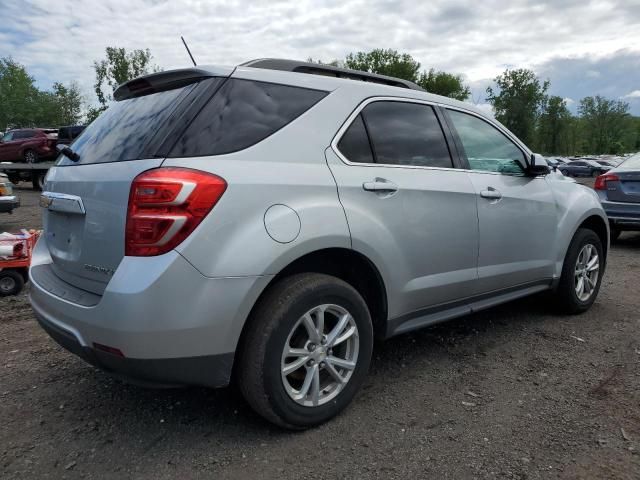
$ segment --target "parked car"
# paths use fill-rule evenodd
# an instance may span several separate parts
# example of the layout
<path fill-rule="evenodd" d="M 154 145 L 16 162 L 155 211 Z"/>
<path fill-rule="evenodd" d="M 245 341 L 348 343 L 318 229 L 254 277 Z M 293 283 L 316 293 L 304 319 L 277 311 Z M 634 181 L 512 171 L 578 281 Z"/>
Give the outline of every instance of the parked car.
<path fill-rule="evenodd" d="M 51 159 L 58 155 L 55 148 L 57 137 L 57 129 L 33 129 L 21 129 L 11 130 L 5 133 L 0 140 L 0 161 L 7 161 L 14 162 L 23 161 L 29 163 L 35 163 L 41 160 Z"/>
<path fill-rule="evenodd" d="M 557 169 L 559 169 L 561 166 L 566 164 L 567 163 L 562 160 L 557 158 L 546 157 L 545 159 L 550 168 Z"/>
<path fill-rule="evenodd" d="M 624 230 L 640 230 L 640 153 L 626 159 L 622 164 L 597 178 L 594 186 L 610 222 L 611 239 L 615 241 Z"/>
<path fill-rule="evenodd" d="M 64 144 L 68 145 L 74 141 L 82 132 L 87 127 L 84 125 L 77 125 L 73 126 L 66 126 L 58 128 L 57 144 Z"/>
<path fill-rule="evenodd" d="M 557 168 L 559 168 L 563 175 L 577 177 L 582 176 L 591 177 L 595 177 L 607 171 L 610 167 L 603 166 L 592 160 L 573 160 Z"/>
<path fill-rule="evenodd" d="M 612 163 L 608 161 L 600 160 L 595 160 L 595 162 L 602 166 L 609 168 L 609 169 L 614 168 L 615 168 L 615 165 Z"/>
<path fill-rule="evenodd" d="M 283 427 L 297 429 L 318 425 L 345 409 L 363 383 L 369 366 L 375 337 L 387 338 L 539 292 L 549 291 L 565 312 L 582 313 L 597 299 L 608 249 L 608 221 L 595 192 L 559 175 L 550 175 L 548 166 L 506 128 L 471 105 L 429 93 L 404 80 L 320 65 L 283 60 L 258 60 L 236 68 L 201 67 L 155 73 L 123 84 L 114 93 L 115 104 L 89 125 L 58 164 L 49 170 L 42 198 L 45 230 L 35 249 L 30 273 L 32 306 L 42 327 L 65 348 L 106 371 L 148 384 L 226 386 L 233 377 L 250 405 L 263 417 Z"/>
<path fill-rule="evenodd" d="M 13 194 L 13 187 L 11 182 L 9 181 L 8 176 L 0 172 L 0 213 L 11 213 L 15 208 L 19 207 L 20 203 L 18 197 Z"/>

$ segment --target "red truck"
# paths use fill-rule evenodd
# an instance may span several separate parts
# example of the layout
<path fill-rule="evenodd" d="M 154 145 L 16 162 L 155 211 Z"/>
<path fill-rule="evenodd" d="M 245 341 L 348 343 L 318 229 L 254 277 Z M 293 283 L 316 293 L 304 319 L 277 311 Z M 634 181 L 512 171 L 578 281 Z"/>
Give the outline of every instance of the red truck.
<path fill-rule="evenodd" d="M 40 160 L 50 160 L 57 156 L 56 146 L 58 130 L 54 129 L 31 128 L 29 129 L 17 129 L 6 132 L 0 139 L 0 161 L 23 161 L 31 164 L 36 163 Z"/>

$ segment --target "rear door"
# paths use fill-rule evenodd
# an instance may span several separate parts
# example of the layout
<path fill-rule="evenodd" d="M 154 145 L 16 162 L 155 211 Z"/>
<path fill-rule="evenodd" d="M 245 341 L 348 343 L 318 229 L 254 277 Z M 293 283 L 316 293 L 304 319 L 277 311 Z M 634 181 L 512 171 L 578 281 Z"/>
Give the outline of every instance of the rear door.
<path fill-rule="evenodd" d="M 43 194 L 45 210 L 44 219 L 44 237 L 53 261 L 52 268 L 57 275 L 74 286 L 96 293 L 101 294 L 124 255 L 127 206 L 132 180 L 143 171 L 159 167 L 164 159 L 156 154 L 158 146 L 168 139 L 177 126 L 186 127 L 185 116 L 190 109 L 198 107 L 199 98 L 210 97 L 223 79 L 210 78 L 202 81 L 171 89 L 166 89 L 116 102 L 89 125 L 73 144 L 73 151 L 80 156 L 78 163 L 61 156 L 56 166 L 50 169 Z"/>
<path fill-rule="evenodd" d="M 447 116 L 459 138 L 461 154 L 468 163 L 468 175 L 472 182 L 477 195 L 478 209 L 479 236 L 478 275 L 481 292 L 488 292 L 513 287 L 531 282 L 551 279 L 554 271 L 554 248 L 557 226 L 556 204 L 550 187 L 544 177 L 527 177 L 521 166 L 525 159 L 523 150 L 511 139 L 495 126 L 478 116 L 458 110 L 448 109 Z"/>
<path fill-rule="evenodd" d="M 438 115 L 431 105 L 403 99 L 371 99 L 354 112 L 327 151 L 327 160 L 338 186 L 340 200 L 345 209 L 354 248 L 373 260 L 383 272 L 388 290 L 389 314 L 392 318 L 471 295 L 476 287 L 477 237 L 477 217 L 475 193 L 468 176 L 454 165 Z"/>

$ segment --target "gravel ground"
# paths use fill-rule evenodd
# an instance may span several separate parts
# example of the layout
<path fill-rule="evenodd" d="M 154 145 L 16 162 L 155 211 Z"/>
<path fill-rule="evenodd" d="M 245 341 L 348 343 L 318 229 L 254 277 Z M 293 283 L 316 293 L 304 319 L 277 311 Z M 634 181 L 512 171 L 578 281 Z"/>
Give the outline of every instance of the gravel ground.
<path fill-rule="evenodd" d="M 398 337 L 376 347 L 372 369 L 362 392 L 346 412 L 324 426 L 302 433 L 283 432 L 262 421 L 247 406 L 234 388 L 213 391 L 204 389 L 149 390 L 120 383 L 61 349 L 39 328 L 29 308 L 26 291 L 18 297 L 0 298 L 0 478 L 231 478 L 323 478 L 603 478 L 640 479 L 640 234 L 626 233 L 611 251 L 608 268 L 598 300 L 589 312 L 580 316 L 558 316 L 549 308 L 544 295 L 520 301 L 422 331 Z M 11 216 L 0 216 L 0 231 L 41 225 L 36 193 L 26 187 L 17 189 L 24 205 Z"/>

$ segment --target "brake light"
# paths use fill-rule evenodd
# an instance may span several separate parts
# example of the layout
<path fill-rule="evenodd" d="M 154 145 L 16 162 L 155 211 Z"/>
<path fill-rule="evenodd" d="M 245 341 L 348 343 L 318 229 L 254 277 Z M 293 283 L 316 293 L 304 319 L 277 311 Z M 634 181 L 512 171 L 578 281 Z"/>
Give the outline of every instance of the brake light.
<path fill-rule="evenodd" d="M 150 170 L 142 173 L 133 180 L 130 192 L 127 215 L 125 241 L 125 256 L 153 256 L 165 253 L 173 249 L 189 236 L 220 199 L 227 187 L 225 180 L 213 174 L 191 169 L 167 167 Z"/>
<path fill-rule="evenodd" d="M 613 174 L 604 174 L 597 177 L 594 184 L 594 189 L 597 190 L 605 190 L 607 189 L 606 184 L 608 182 L 619 181 L 619 177 L 617 175 Z"/>

